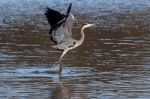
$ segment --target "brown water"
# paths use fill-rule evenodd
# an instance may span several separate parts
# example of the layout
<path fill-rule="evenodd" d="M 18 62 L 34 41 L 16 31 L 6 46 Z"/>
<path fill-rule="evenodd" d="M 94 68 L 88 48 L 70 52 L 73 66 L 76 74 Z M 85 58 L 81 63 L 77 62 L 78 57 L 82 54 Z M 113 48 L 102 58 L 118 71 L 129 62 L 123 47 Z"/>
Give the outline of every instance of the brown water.
<path fill-rule="evenodd" d="M 71 0 L 21 0 L 1 0 L 0 3 L 0 99 L 150 99 L 150 9 L 150 0 L 89 0 Z M 59 58 L 62 52 L 56 50 L 51 47 L 54 44 L 50 42 L 48 34 L 50 27 L 44 15 L 44 12 L 47 6 L 54 8 L 65 13 L 67 5 L 71 2 L 73 2 L 73 9 L 72 11 L 76 19 L 73 30 L 75 39 L 80 37 L 79 33 L 81 26 L 85 23 L 94 23 L 97 25 L 92 28 L 85 30 L 86 39 L 83 45 L 71 51 L 64 57 L 62 66 L 63 68 L 61 75 L 49 72 L 50 68 Z"/>

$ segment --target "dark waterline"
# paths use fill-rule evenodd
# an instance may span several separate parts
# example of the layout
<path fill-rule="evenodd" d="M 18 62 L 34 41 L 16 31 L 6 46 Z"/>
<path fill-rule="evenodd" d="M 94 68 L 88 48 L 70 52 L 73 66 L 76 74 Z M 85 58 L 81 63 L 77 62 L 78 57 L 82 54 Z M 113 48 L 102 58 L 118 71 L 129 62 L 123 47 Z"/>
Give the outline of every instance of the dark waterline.
<path fill-rule="evenodd" d="M 1 0 L 0 3 L 0 76 L 0 98 L 3 99 L 73 99 L 141 99 L 150 99 L 150 35 L 150 0 L 109 0 L 109 2 L 105 0 L 81 0 L 30 0 Z M 47 6 L 54 8 L 65 13 L 66 9 L 70 2 L 74 3 L 72 11 L 76 19 L 73 30 L 73 36 L 78 39 L 80 37 L 79 33 L 81 26 L 85 23 L 96 23 L 95 27 L 85 30 L 86 39 L 83 45 L 69 52 L 63 59 L 63 69 L 60 79 L 58 74 L 52 73 L 48 71 L 51 65 L 58 60 L 61 53 L 50 47 L 54 44 L 50 42 L 48 33 L 50 28 L 44 14 L 44 12 Z"/>

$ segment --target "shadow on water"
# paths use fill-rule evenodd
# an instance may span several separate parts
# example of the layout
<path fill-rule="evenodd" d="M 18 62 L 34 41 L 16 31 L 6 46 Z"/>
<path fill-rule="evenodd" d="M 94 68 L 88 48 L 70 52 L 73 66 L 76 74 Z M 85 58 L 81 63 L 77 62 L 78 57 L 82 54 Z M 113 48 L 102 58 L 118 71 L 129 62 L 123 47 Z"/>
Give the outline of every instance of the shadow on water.
<path fill-rule="evenodd" d="M 1 0 L 0 3 L 0 76 L 0 98 L 5 99 L 59 99 L 58 96 L 65 99 L 70 99 L 70 97 L 74 99 L 118 99 L 122 98 L 125 99 L 130 98 L 134 99 L 150 98 L 150 58 L 150 17 L 150 1 L 148 0 L 126 0 L 109 0 L 109 2 L 105 0 L 87 0 L 64 0 L 23 0 Z M 44 14 L 44 12 L 47 6 L 58 10 L 59 11 L 66 12 L 66 7 L 71 2 L 73 3 L 73 7 L 72 11 L 76 19 L 73 29 L 73 36 L 78 39 L 81 26 L 85 23 L 96 23 L 95 27 L 85 30 L 85 41 L 83 45 L 67 53 L 63 60 L 63 69 L 60 80 L 58 74 L 49 72 L 49 68 L 56 62 L 61 54 L 62 53 L 51 48 L 53 44 L 50 42 L 48 33 L 50 28 Z"/>
<path fill-rule="evenodd" d="M 78 93 L 78 94 L 72 90 L 71 89 L 69 86 L 64 85 L 62 81 L 61 80 L 61 74 L 59 74 L 58 84 L 57 82 L 55 86 L 52 90 L 51 93 L 51 99 L 69 99 L 73 98 L 80 99 L 87 99 L 83 94 L 82 92 Z"/>
<path fill-rule="evenodd" d="M 51 99 L 71 99 L 73 97 L 76 99 L 89 99 L 85 97 L 82 92 L 78 94 L 74 93 L 76 92 L 70 91 L 72 90 L 68 88 L 70 87 L 64 86 L 64 84 L 60 82 L 61 83 L 56 84 L 56 87 L 52 90 L 51 95 Z"/>
<path fill-rule="evenodd" d="M 58 83 L 54 89 L 53 91 L 52 89 L 52 93 L 50 94 L 52 94 L 51 99 L 71 99 L 71 94 L 70 90 L 61 83 Z"/>

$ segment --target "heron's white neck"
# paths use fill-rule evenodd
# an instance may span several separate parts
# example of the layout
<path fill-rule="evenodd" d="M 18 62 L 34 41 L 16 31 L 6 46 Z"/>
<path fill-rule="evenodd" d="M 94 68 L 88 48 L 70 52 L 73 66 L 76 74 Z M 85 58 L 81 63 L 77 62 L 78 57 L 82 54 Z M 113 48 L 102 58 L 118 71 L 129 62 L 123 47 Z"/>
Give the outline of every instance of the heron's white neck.
<path fill-rule="evenodd" d="M 84 30 L 85 29 L 91 26 L 85 25 L 83 26 L 82 27 L 80 32 L 81 34 L 80 40 L 78 40 L 78 46 L 80 46 L 83 42 L 85 37 Z"/>

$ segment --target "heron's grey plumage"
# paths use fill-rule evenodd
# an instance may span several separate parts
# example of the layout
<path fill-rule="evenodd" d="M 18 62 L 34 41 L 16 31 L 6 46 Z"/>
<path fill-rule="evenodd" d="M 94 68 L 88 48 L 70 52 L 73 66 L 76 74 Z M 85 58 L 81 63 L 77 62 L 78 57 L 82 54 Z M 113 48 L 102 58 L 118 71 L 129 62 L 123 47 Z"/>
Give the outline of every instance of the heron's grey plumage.
<path fill-rule="evenodd" d="M 65 23 L 59 27 L 58 26 L 57 30 L 52 32 L 52 38 L 58 43 L 56 44 L 58 45 L 54 46 L 53 47 L 63 50 L 67 49 L 68 47 L 73 45 L 76 40 L 72 38 L 72 28 L 74 21 L 74 16 L 70 13 Z"/>
<path fill-rule="evenodd" d="M 59 27 L 54 31 L 52 33 L 52 38 L 58 43 L 56 44 L 68 43 L 66 44 L 70 43 L 73 43 L 74 41 L 72 37 L 72 27 L 74 20 L 72 16 L 73 16 L 71 13 L 70 14 L 67 19 L 65 23 Z M 70 45 L 71 44 L 67 45 L 70 46 Z"/>
<path fill-rule="evenodd" d="M 71 13 L 71 9 L 72 5 L 71 3 L 69 6 L 66 14 L 62 14 L 59 12 L 48 7 L 47 8 L 46 12 L 45 14 L 48 21 L 51 27 L 50 33 L 49 33 L 52 40 L 53 41 L 57 44 L 63 43 L 61 42 L 66 40 L 64 39 L 68 39 L 66 38 L 71 37 L 72 31 L 72 26 L 74 21 L 74 17 Z"/>

